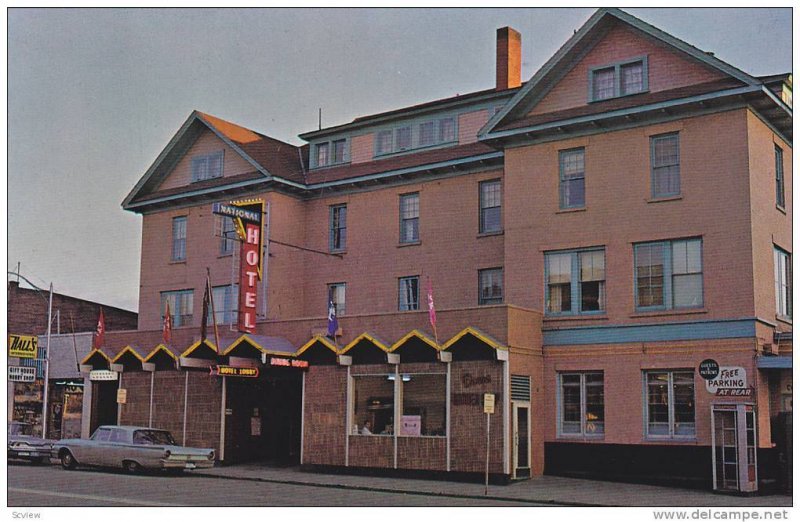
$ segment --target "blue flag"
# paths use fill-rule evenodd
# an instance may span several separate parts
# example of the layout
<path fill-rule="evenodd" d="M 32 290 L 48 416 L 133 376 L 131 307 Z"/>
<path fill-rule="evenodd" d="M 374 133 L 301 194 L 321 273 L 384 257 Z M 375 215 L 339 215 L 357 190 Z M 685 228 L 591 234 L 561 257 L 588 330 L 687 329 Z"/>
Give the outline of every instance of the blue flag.
<path fill-rule="evenodd" d="M 328 310 L 328 336 L 335 336 L 338 329 L 338 321 L 336 316 L 336 312 L 334 304 L 332 300 L 330 300 Z"/>

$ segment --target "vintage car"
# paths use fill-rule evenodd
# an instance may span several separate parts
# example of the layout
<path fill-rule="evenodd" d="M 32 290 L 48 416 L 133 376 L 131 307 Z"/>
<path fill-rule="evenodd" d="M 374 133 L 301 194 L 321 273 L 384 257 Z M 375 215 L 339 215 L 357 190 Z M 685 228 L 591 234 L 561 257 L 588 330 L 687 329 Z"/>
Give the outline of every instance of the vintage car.
<path fill-rule="evenodd" d="M 13 421 L 8 424 L 8 459 L 21 459 L 36 463 L 49 462 L 53 445 L 55 441 L 41 438 L 32 435 L 33 424 L 21 422 Z"/>
<path fill-rule="evenodd" d="M 209 448 L 204 449 L 187 447 L 177 445 L 169 431 L 145 427 L 129 426 L 99 426 L 90 439 L 63 439 L 56 442 L 53 451 L 62 464 L 63 468 L 68 470 L 80 466 L 121 467 L 127 471 L 133 473 L 143 470 L 171 470 L 176 471 L 200 468 L 210 468 L 214 466 L 215 452 Z"/>

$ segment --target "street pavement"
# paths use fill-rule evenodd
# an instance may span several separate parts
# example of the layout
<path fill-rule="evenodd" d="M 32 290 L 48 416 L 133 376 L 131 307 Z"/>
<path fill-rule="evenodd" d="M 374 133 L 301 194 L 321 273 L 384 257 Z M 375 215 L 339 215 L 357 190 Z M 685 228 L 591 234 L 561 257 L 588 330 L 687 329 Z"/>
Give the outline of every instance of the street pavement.
<path fill-rule="evenodd" d="M 717 494 L 709 491 L 543 476 L 506 485 L 490 485 L 486 496 L 484 484 L 305 472 L 295 468 L 278 468 L 255 464 L 233 465 L 186 473 L 178 478 L 154 474 L 130 476 L 114 470 L 86 470 L 66 471 L 57 466 L 32 466 L 24 464 L 8 464 L 8 506 L 15 506 L 354 506 L 537 506 L 742 507 L 783 507 L 792 505 L 792 497 L 784 495 L 743 497 Z M 228 488 L 222 481 L 237 481 Z"/>

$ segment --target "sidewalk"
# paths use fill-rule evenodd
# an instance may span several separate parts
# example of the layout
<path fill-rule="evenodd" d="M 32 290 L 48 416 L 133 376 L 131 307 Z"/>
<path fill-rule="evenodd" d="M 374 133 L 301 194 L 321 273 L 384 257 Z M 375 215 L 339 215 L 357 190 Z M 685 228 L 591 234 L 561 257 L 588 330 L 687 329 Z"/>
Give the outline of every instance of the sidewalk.
<path fill-rule="evenodd" d="M 488 497 L 484 496 L 484 486 L 480 484 L 455 482 L 302 472 L 297 468 L 275 468 L 257 464 L 242 464 L 192 472 L 192 475 L 238 480 L 246 480 L 371 491 L 403 493 L 451 497 L 456 507 L 460 498 L 488 498 L 510 501 L 518 501 L 522 507 L 527 503 L 540 503 L 567 506 L 636 506 L 697 507 L 701 506 L 754 507 L 787 507 L 792 505 L 792 498 L 787 495 L 744 497 L 715 494 L 709 491 L 703 491 L 635 484 L 628 484 L 549 476 L 538 477 L 504 486 L 490 485 Z"/>

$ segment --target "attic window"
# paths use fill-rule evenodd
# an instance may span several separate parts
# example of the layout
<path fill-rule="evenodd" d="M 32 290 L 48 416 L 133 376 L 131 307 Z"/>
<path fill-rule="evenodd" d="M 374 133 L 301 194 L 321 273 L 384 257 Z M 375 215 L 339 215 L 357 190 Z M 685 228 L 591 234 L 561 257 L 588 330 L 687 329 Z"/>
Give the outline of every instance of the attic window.
<path fill-rule="evenodd" d="M 322 142 L 314 145 L 315 152 L 312 158 L 312 168 L 317 168 L 340 164 L 344 163 L 348 161 L 347 152 L 347 139 L 337 139 L 337 140 Z"/>
<path fill-rule="evenodd" d="M 191 162 L 192 178 L 192 182 L 197 182 L 210 179 L 222 177 L 224 151 L 220 150 L 212 153 L 194 156 Z"/>
<path fill-rule="evenodd" d="M 645 92 L 648 90 L 648 79 L 647 56 L 590 69 L 589 74 L 589 101 L 593 102 Z"/>

